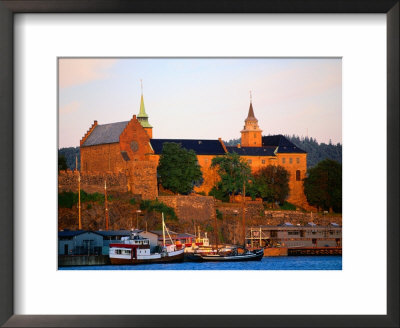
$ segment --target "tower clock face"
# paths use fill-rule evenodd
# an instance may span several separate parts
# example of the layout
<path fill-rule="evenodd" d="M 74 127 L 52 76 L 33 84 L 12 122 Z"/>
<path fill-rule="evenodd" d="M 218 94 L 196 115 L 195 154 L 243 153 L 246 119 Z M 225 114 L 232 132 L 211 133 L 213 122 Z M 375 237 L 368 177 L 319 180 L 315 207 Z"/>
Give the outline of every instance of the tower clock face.
<path fill-rule="evenodd" d="M 137 142 L 135 141 L 131 141 L 130 146 L 131 150 L 134 152 L 138 151 L 139 146 Z"/>

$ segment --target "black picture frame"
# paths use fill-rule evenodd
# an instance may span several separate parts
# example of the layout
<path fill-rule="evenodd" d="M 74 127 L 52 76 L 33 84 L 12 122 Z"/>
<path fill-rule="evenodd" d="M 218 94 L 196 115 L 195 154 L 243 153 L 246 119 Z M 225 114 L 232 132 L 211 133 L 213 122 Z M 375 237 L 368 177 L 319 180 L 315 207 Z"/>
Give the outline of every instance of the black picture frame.
<path fill-rule="evenodd" d="M 144 327 L 197 327 L 201 326 L 214 327 L 339 327 L 399 327 L 399 147 L 399 9 L 399 0 L 273 0 L 269 1 L 251 0 L 139 0 L 135 1 L 123 0 L 95 0 L 91 1 L 67 0 L 40 0 L 36 1 L 0 0 L 0 148 L 2 153 L 0 157 L 0 309 L 0 323 L 6 327 Z M 387 17 L 387 247 L 387 315 L 314 315 L 303 315 L 281 316 L 277 315 L 227 316 L 222 315 L 204 316 L 200 315 L 143 316 L 37 315 L 14 315 L 13 304 L 13 213 L 14 140 L 13 83 L 13 15 L 18 13 L 385 13 Z"/>

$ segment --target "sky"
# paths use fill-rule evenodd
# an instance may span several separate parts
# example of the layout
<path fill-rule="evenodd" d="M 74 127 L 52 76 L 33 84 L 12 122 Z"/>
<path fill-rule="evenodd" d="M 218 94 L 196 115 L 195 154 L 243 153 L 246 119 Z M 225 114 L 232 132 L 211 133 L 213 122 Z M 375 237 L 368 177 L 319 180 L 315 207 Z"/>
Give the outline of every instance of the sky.
<path fill-rule="evenodd" d="M 254 112 L 263 135 L 276 134 L 307 136 L 315 138 L 319 142 L 342 143 L 342 72 L 341 59 L 239 58 L 119 58 L 86 59 L 72 58 L 60 58 L 59 63 L 59 105 L 59 147 L 76 147 L 95 119 L 100 124 L 127 121 L 139 112 L 142 78 L 144 100 L 149 122 L 153 127 L 153 138 L 198 139 L 220 139 L 227 140 L 239 138 L 249 107 L 251 90 Z"/>

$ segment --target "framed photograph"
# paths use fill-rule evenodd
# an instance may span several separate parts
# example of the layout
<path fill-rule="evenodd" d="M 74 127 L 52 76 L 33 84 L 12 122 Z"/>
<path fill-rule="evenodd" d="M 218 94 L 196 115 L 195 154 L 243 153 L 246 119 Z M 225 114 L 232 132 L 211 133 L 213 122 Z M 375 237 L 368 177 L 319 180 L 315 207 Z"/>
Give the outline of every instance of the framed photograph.
<path fill-rule="evenodd" d="M 3 326 L 264 326 L 268 327 L 325 326 L 399 326 L 398 257 L 399 83 L 399 1 L 303 2 L 290 0 L 277 3 L 235 2 L 227 3 L 140 2 L 96 1 L 88 3 L 61 1 L 0 1 L 1 41 L 1 139 L 3 154 L 0 160 L 2 216 L 0 223 L 1 244 L 0 321 Z"/>

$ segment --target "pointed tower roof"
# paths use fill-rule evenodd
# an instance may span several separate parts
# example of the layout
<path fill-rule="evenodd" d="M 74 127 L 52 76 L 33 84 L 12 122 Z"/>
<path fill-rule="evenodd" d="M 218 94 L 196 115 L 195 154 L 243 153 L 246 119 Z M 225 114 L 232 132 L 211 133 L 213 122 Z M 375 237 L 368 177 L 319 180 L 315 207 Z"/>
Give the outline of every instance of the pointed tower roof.
<path fill-rule="evenodd" d="M 148 116 L 145 110 L 145 108 L 143 96 L 143 90 L 142 79 L 141 82 L 141 95 L 140 110 L 138 116 L 137 114 L 137 118 L 141 125 L 145 128 L 152 128 L 152 127 L 148 121 Z"/>
<path fill-rule="evenodd" d="M 139 118 L 148 118 L 148 116 L 145 110 L 144 100 L 143 98 L 143 94 L 141 94 L 140 110 L 138 115 L 136 116 Z"/>
<path fill-rule="evenodd" d="M 254 119 L 256 119 L 254 113 L 253 107 L 251 101 L 250 104 L 248 115 L 247 120 L 250 119 L 256 120 Z"/>
<path fill-rule="evenodd" d="M 249 109 L 248 116 L 245 121 L 245 122 L 248 121 L 258 121 L 255 117 L 253 108 L 252 103 L 252 95 L 250 90 L 250 105 Z"/>

